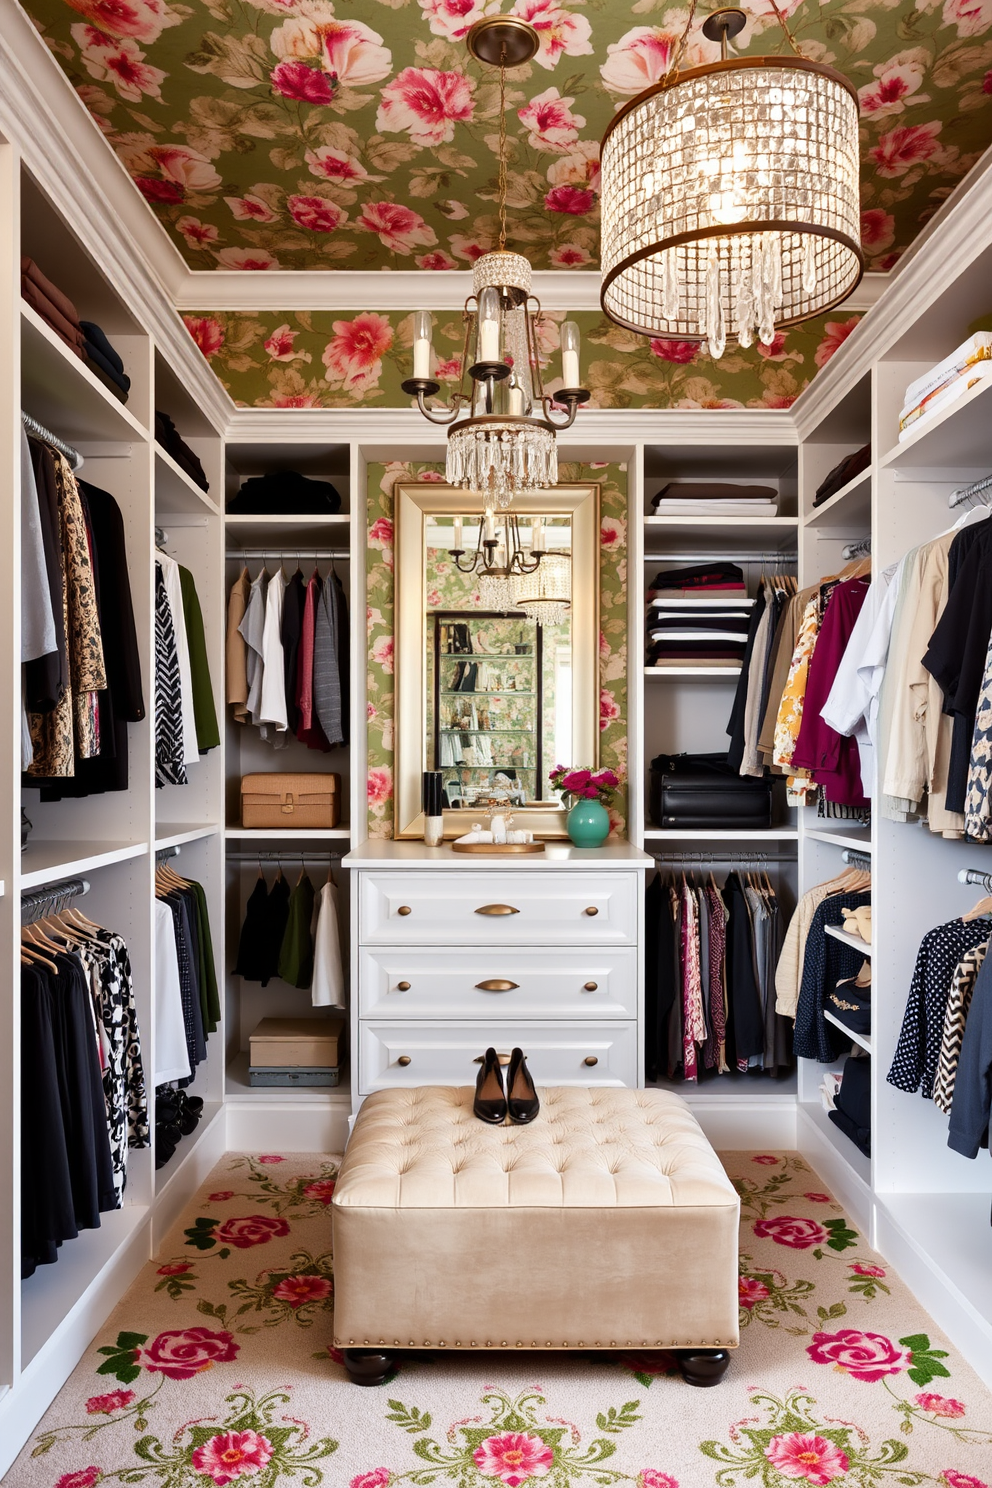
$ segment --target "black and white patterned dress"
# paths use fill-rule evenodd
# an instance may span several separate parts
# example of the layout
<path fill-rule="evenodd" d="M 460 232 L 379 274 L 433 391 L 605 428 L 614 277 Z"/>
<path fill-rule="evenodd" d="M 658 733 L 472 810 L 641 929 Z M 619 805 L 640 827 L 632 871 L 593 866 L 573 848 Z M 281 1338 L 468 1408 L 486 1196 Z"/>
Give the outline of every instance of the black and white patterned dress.
<path fill-rule="evenodd" d="M 920 945 L 896 1051 L 887 1078 L 888 1083 L 909 1093 L 920 1091 L 926 1099 L 932 1098 L 939 1062 L 947 1006 L 956 969 L 966 953 L 989 939 L 989 924 L 982 920 L 967 922 L 956 919 L 936 927 L 925 935 Z"/>
<path fill-rule="evenodd" d="M 127 1147 L 142 1148 L 150 1144 L 144 1075 L 131 969 L 126 941 L 111 930 L 100 929 L 95 940 L 78 948 L 78 954 L 90 985 L 100 1044 L 103 1085 L 109 1130 L 114 1183 L 120 1208 L 126 1183 Z"/>
<path fill-rule="evenodd" d="M 156 563 L 155 574 L 155 773 L 157 786 L 171 784 L 186 785 L 188 781 L 184 760 L 183 722 L 179 660 L 173 616 L 161 564 Z"/>

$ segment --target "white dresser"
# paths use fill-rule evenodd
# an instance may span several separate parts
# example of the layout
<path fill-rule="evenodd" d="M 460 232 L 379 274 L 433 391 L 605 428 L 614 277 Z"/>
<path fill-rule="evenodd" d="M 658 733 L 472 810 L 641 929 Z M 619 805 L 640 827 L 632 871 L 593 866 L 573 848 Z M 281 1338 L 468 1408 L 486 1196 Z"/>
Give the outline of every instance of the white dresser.
<path fill-rule="evenodd" d="M 490 1044 L 506 1054 L 517 1044 L 525 1051 L 536 1084 L 635 1086 L 643 1081 L 643 888 L 651 857 L 623 842 L 592 851 L 550 844 L 544 854 L 511 858 L 455 854 L 449 847 L 429 848 L 418 842 L 370 841 L 347 856 L 343 865 L 353 871 L 351 1065 L 356 1103 L 373 1090 L 414 1085 L 475 1083 L 476 1059 Z"/>

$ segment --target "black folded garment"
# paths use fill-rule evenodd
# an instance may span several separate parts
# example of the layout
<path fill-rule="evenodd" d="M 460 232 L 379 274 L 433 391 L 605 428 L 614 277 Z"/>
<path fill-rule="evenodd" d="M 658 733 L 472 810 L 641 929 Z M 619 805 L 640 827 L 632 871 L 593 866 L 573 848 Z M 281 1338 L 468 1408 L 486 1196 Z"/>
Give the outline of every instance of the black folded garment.
<path fill-rule="evenodd" d="M 727 562 L 706 563 L 658 572 L 649 585 L 649 593 L 667 589 L 704 590 L 710 587 L 741 584 L 743 593 L 744 577 L 743 570 L 737 565 Z"/>
<path fill-rule="evenodd" d="M 855 452 L 843 458 L 828 474 L 817 489 L 813 504 L 814 508 L 821 505 L 867 468 L 871 462 L 871 446 L 870 442 Z"/>
<path fill-rule="evenodd" d="M 871 1059 L 851 1056 L 846 1061 L 843 1069 L 841 1086 L 835 1098 L 835 1109 L 828 1112 L 831 1121 L 850 1138 L 864 1155 L 871 1156 Z"/>
<path fill-rule="evenodd" d="M 155 410 L 155 437 L 158 444 L 162 447 L 202 490 L 209 492 L 209 485 L 199 459 L 181 437 L 172 419 L 161 411 Z"/>
<path fill-rule="evenodd" d="M 120 391 L 123 396 L 122 401 L 126 401 L 130 387 L 130 379 L 127 374 L 120 371 L 105 357 L 99 345 L 91 341 L 87 335 L 84 345 L 84 353 L 91 366 L 99 369 Z"/>
<path fill-rule="evenodd" d="M 668 500 L 758 501 L 763 502 L 778 500 L 778 490 L 773 487 L 753 484 L 743 485 L 712 481 L 678 481 L 667 483 L 652 499 L 652 506 L 657 510 L 661 504 Z"/>
<path fill-rule="evenodd" d="M 118 380 L 106 371 L 91 353 L 89 345 L 84 343 L 82 354 L 82 360 L 96 379 L 117 399 L 123 403 L 127 403 L 128 391 L 123 388 Z"/>
<path fill-rule="evenodd" d="M 282 512 L 298 515 L 326 515 L 338 513 L 341 509 L 341 496 L 330 482 L 309 478 L 292 470 L 273 472 L 246 480 L 235 497 L 228 503 L 227 510 L 232 513 L 259 515 Z"/>
<path fill-rule="evenodd" d="M 123 377 L 125 373 L 124 362 L 100 326 L 95 323 L 81 320 L 79 324 L 87 341 L 93 344 L 114 370 Z"/>

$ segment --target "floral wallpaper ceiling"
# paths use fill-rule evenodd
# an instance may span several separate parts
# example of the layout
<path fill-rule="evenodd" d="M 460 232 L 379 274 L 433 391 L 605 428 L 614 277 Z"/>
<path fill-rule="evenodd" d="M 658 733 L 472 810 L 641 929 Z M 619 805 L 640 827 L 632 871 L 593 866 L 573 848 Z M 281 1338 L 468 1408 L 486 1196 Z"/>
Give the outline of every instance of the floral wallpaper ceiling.
<path fill-rule="evenodd" d="M 501 9 L 499 0 L 135 0 L 27 0 L 27 8 L 96 122 L 194 269 L 464 269 L 494 242 L 498 98 L 494 73 L 470 60 L 462 40 L 475 19 Z M 781 7 L 807 56 L 837 65 L 858 87 L 862 106 L 864 241 L 871 267 L 888 268 L 992 139 L 992 0 L 783 0 Z M 511 237 L 541 269 L 595 266 L 598 248 L 598 139 L 617 106 L 665 73 L 688 14 L 683 5 L 651 0 L 512 0 L 512 11 L 533 22 L 542 41 L 535 61 L 508 74 Z M 784 43 L 771 0 L 752 0 L 744 51 L 778 51 Z M 687 53 L 691 65 L 717 56 L 695 21 Z"/>

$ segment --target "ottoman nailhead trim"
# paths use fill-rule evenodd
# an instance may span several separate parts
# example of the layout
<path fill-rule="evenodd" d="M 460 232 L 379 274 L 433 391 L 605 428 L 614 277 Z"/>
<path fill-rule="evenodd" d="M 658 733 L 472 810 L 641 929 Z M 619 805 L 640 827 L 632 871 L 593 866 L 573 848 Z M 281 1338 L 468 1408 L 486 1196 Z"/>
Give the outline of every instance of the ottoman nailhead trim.
<path fill-rule="evenodd" d="M 507 1341 L 503 1340 L 500 1345 L 501 1347 L 506 1348 L 507 1346 Z"/>

